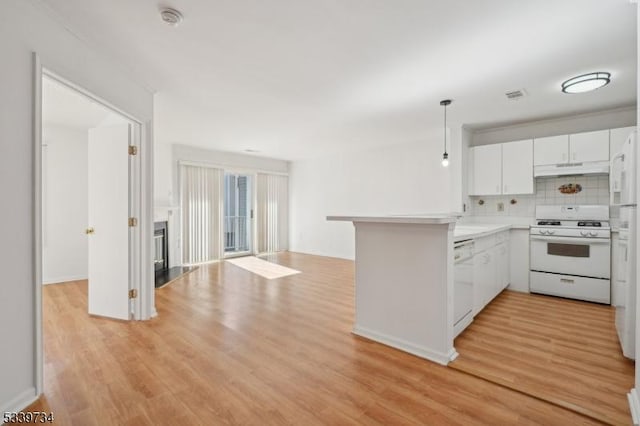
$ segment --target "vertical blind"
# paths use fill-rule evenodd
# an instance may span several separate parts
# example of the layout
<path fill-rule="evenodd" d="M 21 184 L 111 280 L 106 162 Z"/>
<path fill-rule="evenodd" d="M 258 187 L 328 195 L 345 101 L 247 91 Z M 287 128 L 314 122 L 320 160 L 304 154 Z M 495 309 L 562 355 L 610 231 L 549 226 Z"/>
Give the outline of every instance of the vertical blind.
<path fill-rule="evenodd" d="M 200 264 L 220 259 L 223 254 L 222 242 L 223 190 L 224 175 L 222 169 L 185 165 L 181 165 L 181 203 L 183 235 L 183 263 L 187 265 Z"/>
<path fill-rule="evenodd" d="M 259 173 L 257 176 L 257 204 L 256 208 L 257 224 L 257 236 L 258 252 L 261 253 L 282 251 L 288 249 L 288 176 L 265 174 Z"/>

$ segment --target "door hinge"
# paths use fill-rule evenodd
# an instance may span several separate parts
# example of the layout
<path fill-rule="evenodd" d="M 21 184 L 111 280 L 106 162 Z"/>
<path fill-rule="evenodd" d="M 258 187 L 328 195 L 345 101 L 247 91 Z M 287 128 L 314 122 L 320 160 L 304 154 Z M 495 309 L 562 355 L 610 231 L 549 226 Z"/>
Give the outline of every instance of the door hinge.
<path fill-rule="evenodd" d="M 138 221 L 137 218 L 133 217 L 131 217 L 128 219 L 128 223 L 129 227 L 136 227 L 138 225 Z"/>
<path fill-rule="evenodd" d="M 133 299 L 137 298 L 138 294 L 137 290 L 136 289 L 132 289 L 128 291 L 129 299 Z"/>
<path fill-rule="evenodd" d="M 137 146 L 131 145 L 128 146 L 128 151 L 129 155 L 136 155 L 138 154 L 138 150 Z"/>

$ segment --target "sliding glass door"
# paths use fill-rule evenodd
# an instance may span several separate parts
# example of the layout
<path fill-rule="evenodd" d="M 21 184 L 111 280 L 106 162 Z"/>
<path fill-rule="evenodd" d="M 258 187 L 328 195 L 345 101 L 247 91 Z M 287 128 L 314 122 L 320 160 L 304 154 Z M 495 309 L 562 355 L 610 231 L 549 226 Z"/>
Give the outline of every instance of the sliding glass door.
<path fill-rule="evenodd" d="M 251 225 L 253 216 L 252 197 L 252 180 L 250 175 L 246 175 L 230 173 L 225 173 L 224 184 L 224 243 L 225 257 L 237 255 L 250 254 L 252 251 L 251 243 L 252 239 L 252 227 Z"/>

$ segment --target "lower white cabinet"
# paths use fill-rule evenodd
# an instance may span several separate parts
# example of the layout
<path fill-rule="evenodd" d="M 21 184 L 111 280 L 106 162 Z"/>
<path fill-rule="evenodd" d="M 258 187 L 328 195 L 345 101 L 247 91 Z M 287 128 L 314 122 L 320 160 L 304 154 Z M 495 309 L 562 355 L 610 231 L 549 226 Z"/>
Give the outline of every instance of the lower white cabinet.
<path fill-rule="evenodd" d="M 509 250 L 509 242 L 502 242 L 495 248 L 496 254 L 496 258 L 497 266 L 496 264 L 497 276 L 496 284 L 497 286 L 496 291 L 496 295 L 506 288 L 509 284 L 510 273 Z"/>
<path fill-rule="evenodd" d="M 473 280 L 473 293 L 474 297 L 473 312 L 474 316 L 483 309 L 488 301 L 489 288 L 493 287 L 493 283 L 495 280 L 495 262 L 493 258 L 493 254 L 491 248 L 480 253 L 476 253 L 474 257 Z"/>
<path fill-rule="evenodd" d="M 507 230 L 499 233 L 484 237 L 475 240 L 476 247 L 481 249 L 479 252 L 475 253 L 473 265 L 473 294 L 474 298 L 473 311 L 474 316 L 478 313 L 505 288 L 509 285 L 510 276 L 509 253 L 509 234 Z"/>
<path fill-rule="evenodd" d="M 529 254 L 530 248 L 529 233 L 529 229 L 522 229 L 512 228 L 510 232 L 509 251 L 510 255 L 509 259 L 510 269 L 509 289 L 516 291 L 529 293 L 529 279 L 530 263 Z"/>

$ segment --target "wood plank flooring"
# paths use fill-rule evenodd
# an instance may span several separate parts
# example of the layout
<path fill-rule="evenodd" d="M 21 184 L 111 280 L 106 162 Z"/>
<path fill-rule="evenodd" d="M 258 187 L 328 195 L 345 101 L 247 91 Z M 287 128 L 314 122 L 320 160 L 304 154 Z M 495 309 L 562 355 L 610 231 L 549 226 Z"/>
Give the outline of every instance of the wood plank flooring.
<path fill-rule="evenodd" d="M 352 261 L 285 252 L 269 259 L 303 273 L 271 281 L 224 262 L 203 267 L 156 291 L 159 316 L 148 322 L 121 322 L 87 316 L 87 289 L 84 281 L 44 287 L 45 353 L 45 396 L 29 409 L 54 412 L 57 425 L 282 425 L 360 424 L 369 425 L 500 425 L 511 424 L 578 425 L 599 424 L 587 417 L 469 375 L 350 334 L 354 313 L 354 266 Z"/>
<path fill-rule="evenodd" d="M 623 357 L 615 330 L 614 307 L 545 296 L 505 291 L 492 302 L 477 316 L 471 326 L 455 340 L 455 346 L 460 355 L 450 366 L 491 381 L 577 411 L 609 424 L 630 424 L 630 415 L 626 394 L 634 385 L 634 362 Z"/>

